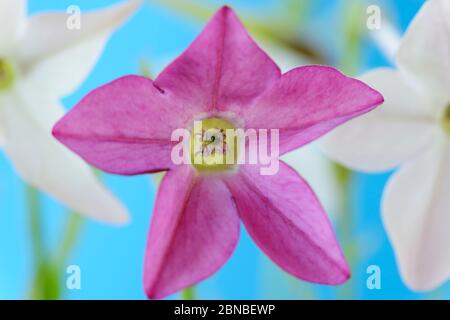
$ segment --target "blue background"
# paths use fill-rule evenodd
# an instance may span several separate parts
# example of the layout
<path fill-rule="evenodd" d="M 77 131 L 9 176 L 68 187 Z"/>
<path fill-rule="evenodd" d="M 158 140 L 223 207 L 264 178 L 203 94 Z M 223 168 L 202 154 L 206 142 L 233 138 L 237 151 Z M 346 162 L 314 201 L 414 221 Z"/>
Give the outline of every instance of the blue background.
<path fill-rule="evenodd" d="M 197 296 L 206 299 L 296 299 L 345 297 L 363 299 L 393 299 L 442 298 L 447 297 L 448 285 L 429 294 L 417 294 L 408 290 L 400 279 L 393 253 L 380 220 L 379 205 L 381 194 L 388 175 L 374 175 L 354 174 L 351 184 L 351 207 L 356 218 L 351 222 L 352 231 L 362 255 L 354 267 L 350 296 L 342 296 L 342 289 L 330 288 L 305 284 L 286 275 L 270 262 L 251 241 L 243 228 L 240 244 L 232 258 L 216 275 L 197 286 Z M 64 299 L 145 299 L 142 283 L 142 267 L 148 227 L 155 198 L 155 184 L 150 176 L 125 177 L 115 176 L 104 176 L 107 184 L 126 205 L 132 214 L 132 221 L 128 226 L 120 228 L 112 227 L 89 221 L 85 221 L 76 247 L 67 264 L 80 265 L 82 273 L 82 290 L 64 291 Z M 88 92 L 99 85 L 126 74 L 139 74 L 139 62 L 145 60 L 152 70 L 159 70 L 162 64 L 183 50 L 193 39 L 204 23 L 153 3 L 148 3 L 121 29 L 111 39 L 97 65 L 85 83 L 72 95 L 64 99 L 64 104 L 69 108 Z M 7 158 L 0 152 L 0 298 L 7 299 L 27 298 L 33 275 L 33 266 L 23 183 L 16 175 Z M 333 25 L 338 22 L 343 0 L 314 1 L 314 9 L 303 24 L 311 37 L 337 41 Z M 54 250 L 61 236 L 62 228 L 68 211 L 49 198 L 44 196 L 45 212 L 45 238 L 48 250 Z M 399 29 L 403 31 L 422 4 L 423 0 L 371 1 L 379 4 Z M 29 5 L 29 14 L 52 9 L 65 11 L 69 5 L 76 4 L 84 10 L 106 6 L 116 2 L 104 0 L 30 0 Z M 238 11 L 259 17 L 270 15 L 283 1 L 257 0 L 253 1 L 226 1 Z M 369 41 L 363 48 L 363 66 L 360 71 L 387 64 L 386 60 Z M 379 265 L 382 271 L 382 290 L 368 290 L 366 284 L 366 267 L 372 264 Z M 200 1 L 216 9 L 226 2 L 221 1 Z M 326 48 L 333 54 L 336 48 Z"/>

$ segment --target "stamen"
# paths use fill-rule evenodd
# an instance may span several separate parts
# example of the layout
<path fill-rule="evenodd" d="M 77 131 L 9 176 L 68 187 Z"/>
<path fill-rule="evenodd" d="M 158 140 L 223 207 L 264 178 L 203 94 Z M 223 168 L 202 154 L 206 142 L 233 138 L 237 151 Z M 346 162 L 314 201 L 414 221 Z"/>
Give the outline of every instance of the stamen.
<path fill-rule="evenodd" d="M 190 145 L 192 165 L 199 171 L 225 171 L 232 170 L 235 166 L 237 162 L 237 152 L 238 148 L 237 137 L 234 135 L 227 135 L 227 132 L 234 132 L 235 128 L 230 122 L 220 118 L 210 118 L 199 121 L 196 121 L 194 127 Z"/>
<path fill-rule="evenodd" d="M 14 71 L 13 67 L 6 59 L 0 58 L 0 91 L 3 91 L 8 89 L 12 87 L 13 84 L 15 79 L 14 75 Z"/>

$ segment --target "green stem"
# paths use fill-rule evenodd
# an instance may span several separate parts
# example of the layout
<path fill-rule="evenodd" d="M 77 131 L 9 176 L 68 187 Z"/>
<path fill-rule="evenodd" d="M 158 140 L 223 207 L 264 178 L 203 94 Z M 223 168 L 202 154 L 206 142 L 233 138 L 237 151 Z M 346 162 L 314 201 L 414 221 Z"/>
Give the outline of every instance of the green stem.
<path fill-rule="evenodd" d="M 62 238 L 58 252 L 56 256 L 56 263 L 60 270 L 63 268 L 65 263 L 69 257 L 75 246 L 80 232 L 82 228 L 83 223 L 83 219 L 81 215 L 77 213 L 73 212 L 70 213 L 63 233 Z"/>
<path fill-rule="evenodd" d="M 45 258 L 45 253 L 43 235 L 41 219 L 41 210 L 39 198 L 39 191 L 30 185 L 26 185 L 26 190 L 27 208 L 28 212 L 30 229 L 32 245 L 32 249 L 34 257 L 33 258 L 36 265 L 41 264 Z"/>
<path fill-rule="evenodd" d="M 352 75 L 356 74 L 359 70 L 361 59 L 362 43 L 367 34 L 367 30 L 365 28 L 364 14 L 365 10 L 362 4 L 354 1 L 346 0 L 344 4 L 343 14 L 342 18 L 343 22 L 343 50 L 340 64 L 340 68 L 347 74 Z"/>
<path fill-rule="evenodd" d="M 181 293 L 181 296 L 182 300 L 196 300 L 195 290 L 194 287 L 184 289 Z"/>
<path fill-rule="evenodd" d="M 61 278 L 65 262 L 74 246 L 82 224 L 82 218 L 78 214 L 72 213 L 69 217 L 65 227 L 61 242 L 60 248 L 55 256 L 50 256 L 46 251 L 44 240 L 43 221 L 39 191 L 30 185 L 26 185 L 26 190 L 27 208 L 29 219 L 33 258 L 35 269 L 30 295 L 30 299 L 41 300 L 53 300 L 60 299 L 62 295 Z"/>
<path fill-rule="evenodd" d="M 53 299 L 57 297 L 59 290 L 57 277 L 54 276 L 54 267 L 50 261 L 47 258 L 44 241 L 42 220 L 42 216 L 39 191 L 30 185 L 26 185 L 26 190 L 27 208 L 29 219 L 32 248 L 35 271 L 30 295 L 31 299 Z"/>
<path fill-rule="evenodd" d="M 339 186 L 340 195 L 339 210 L 338 229 L 340 233 L 342 241 L 344 253 L 346 257 L 351 270 L 354 270 L 358 257 L 358 250 L 357 245 L 354 240 L 353 229 L 354 214 L 350 204 L 350 187 L 352 172 L 344 167 L 334 162 L 334 174 Z M 342 286 L 340 293 L 344 299 L 351 299 L 354 295 L 354 281 L 351 280 Z"/>
<path fill-rule="evenodd" d="M 151 69 L 149 65 L 145 59 L 141 59 L 139 62 L 139 72 L 141 75 L 150 79 L 152 78 L 152 74 Z"/>

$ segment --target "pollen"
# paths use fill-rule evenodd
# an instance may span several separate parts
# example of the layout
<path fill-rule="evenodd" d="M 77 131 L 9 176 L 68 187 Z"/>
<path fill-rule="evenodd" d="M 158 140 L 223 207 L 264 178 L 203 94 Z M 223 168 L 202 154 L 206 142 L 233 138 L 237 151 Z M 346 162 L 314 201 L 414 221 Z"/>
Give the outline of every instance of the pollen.
<path fill-rule="evenodd" d="M 237 164 L 238 148 L 238 140 L 235 134 L 235 127 L 227 120 L 220 118 L 207 118 L 194 123 L 193 131 L 191 135 L 190 148 L 191 163 L 198 171 L 202 172 L 209 171 L 216 172 L 233 170 Z"/>

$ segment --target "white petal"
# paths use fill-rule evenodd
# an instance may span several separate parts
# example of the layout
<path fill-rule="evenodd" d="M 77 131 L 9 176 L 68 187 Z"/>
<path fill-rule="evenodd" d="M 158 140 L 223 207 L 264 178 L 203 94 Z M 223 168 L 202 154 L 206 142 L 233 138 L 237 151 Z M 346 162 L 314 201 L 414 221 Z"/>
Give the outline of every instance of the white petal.
<path fill-rule="evenodd" d="M 394 248 L 401 273 L 406 284 L 413 289 L 419 291 L 433 290 L 450 277 L 450 251 L 448 247 L 450 240 L 450 140 L 447 135 L 417 159 L 410 162 L 400 169 L 388 183 L 383 200 L 383 216 L 384 224 Z"/>
<path fill-rule="evenodd" d="M 282 156 L 282 160 L 289 164 L 293 168 L 302 175 L 311 186 L 323 205 L 327 213 L 331 215 L 337 213 L 338 209 L 338 203 L 335 195 L 339 193 L 339 187 L 334 176 L 332 164 L 320 151 L 316 143 L 313 143 Z"/>
<path fill-rule="evenodd" d="M 0 102 L 0 148 L 4 146 L 5 142 L 4 131 L 4 126 L 2 122 L 2 115 L 3 117 L 2 110 L 2 106 Z"/>
<path fill-rule="evenodd" d="M 40 86 L 42 90 L 47 90 L 60 97 L 73 92 L 82 83 L 96 63 L 111 33 L 133 13 L 141 3 L 140 1 L 127 1 L 126 3 L 106 9 L 87 13 L 81 13 L 81 29 L 69 29 L 66 24 L 70 14 L 62 13 L 46 13 L 35 16 L 30 19 L 27 30 L 20 47 L 20 60 L 25 70 L 25 76 Z"/>
<path fill-rule="evenodd" d="M 24 31 L 26 18 L 26 0 L 0 0 L 0 57 L 13 55 L 17 44 Z"/>
<path fill-rule="evenodd" d="M 432 138 L 437 131 L 438 126 L 430 107 L 425 100 L 415 93 L 413 89 L 407 85 L 399 73 L 388 69 L 379 69 L 362 76 L 362 80 L 382 93 L 386 102 L 381 106 L 365 115 L 354 119 L 336 129 L 321 140 L 324 152 L 333 159 L 353 169 L 362 171 L 373 172 L 385 171 L 394 168 L 419 152 Z"/>
<path fill-rule="evenodd" d="M 395 59 L 402 40 L 399 30 L 392 24 L 388 21 L 383 21 L 382 29 L 378 30 L 374 30 L 369 33 L 383 53 L 391 62 L 395 62 Z"/>
<path fill-rule="evenodd" d="M 56 120 L 63 116 L 63 109 L 56 103 L 40 94 L 34 94 L 32 88 L 22 86 L 14 92 L 15 104 L 6 106 L 2 112 L 6 119 L 5 136 L 5 151 L 21 176 L 32 185 L 50 194 L 70 208 L 91 218 L 110 223 L 122 224 L 126 222 L 128 218 L 127 210 L 113 196 L 110 192 L 105 189 L 95 176 L 91 169 L 79 158 L 57 142 L 51 135 L 51 129 Z"/>
<path fill-rule="evenodd" d="M 442 108 L 450 102 L 450 6 L 449 0 L 432 0 L 425 3 L 411 24 L 405 35 L 397 56 L 397 63 L 400 69 L 413 79 L 414 82 L 433 98 L 436 108 Z"/>
<path fill-rule="evenodd" d="M 0 148 L 4 146 L 5 142 L 5 131 L 4 133 L 5 127 L 5 117 L 4 110 L 8 105 L 12 104 L 10 95 L 6 94 L 0 94 Z"/>

